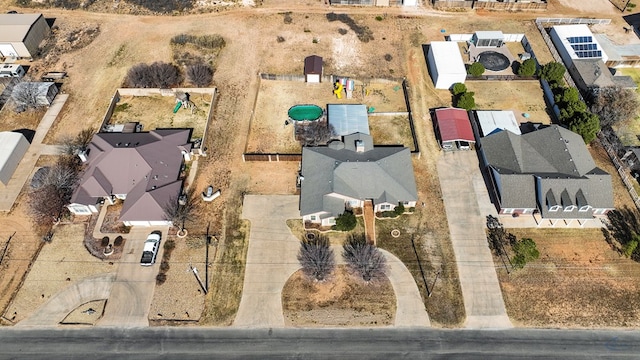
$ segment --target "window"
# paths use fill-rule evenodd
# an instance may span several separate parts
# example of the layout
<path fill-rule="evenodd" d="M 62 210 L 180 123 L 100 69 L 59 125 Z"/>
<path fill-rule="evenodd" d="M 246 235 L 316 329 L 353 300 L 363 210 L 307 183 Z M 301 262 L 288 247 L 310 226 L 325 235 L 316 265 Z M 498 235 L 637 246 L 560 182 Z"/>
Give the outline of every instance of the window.
<path fill-rule="evenodd" d="M 385 210 L 389 210 L 391 209 L 391 205 L 389 204 L 382 204 L 381 206 L 380 204 L 380 209 L 384 211 Z"/>
<path fill-rule="evenodd" d="M 514 211 L 514 209 L 504 209 L 503 212 L 505 214 L 512 214 Z"/>
<path fill-rule="evenodd" d="M 360 205 L 360 201 L 358 200 L 349 200 L 348 202 L 349 206 L 354 207 L 359 207 Z"/>
<path fill-rule="evenodd" d="M 328 224 L 331 225 L 335 225 L 336 223 L 336 222 L 335 218 L 329 218 L 328 220 Z"/>
<path fill-rule="evenodd" d="M 549 209 L 550 212 L 554 212 L 558 211 L 561 207 L 560 205 L 554 205 L 556 206 L 551 206 Z"/>
<path fill-rule="evenodd" d="M 581 212 L 585 212 L 589 210 L 591 208 L 589 207 L 591 206 L 587 205 L 582 207 L 578 210 Z"/>
<path fill-rule="evenodd" d="M 73 207 L 71 210 L 76 214 L 82 215 L 83 214 L 88 214 L 92 213 L 85 207 L 83 206 L 79 206 L 77 207 Z"/>
<path fill-rule="evenodd" d="M 575 210 L 576 208 L 576 206 L 574 205 L 570 205 L 564 208 L 564 212 L 571 212 Z"/>
<path fill-rule="evenodd" d="M 311 215 L 310 218 L 311 221 L 315 221 L 317 220 L 317 216 L 313 215 Z"/>

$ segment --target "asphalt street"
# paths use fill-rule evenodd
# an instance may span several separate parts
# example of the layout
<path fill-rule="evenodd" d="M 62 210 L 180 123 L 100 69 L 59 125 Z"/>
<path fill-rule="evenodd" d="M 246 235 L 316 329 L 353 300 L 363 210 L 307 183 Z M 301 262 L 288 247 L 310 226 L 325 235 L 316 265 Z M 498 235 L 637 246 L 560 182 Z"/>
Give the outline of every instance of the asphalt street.
<path fill-rule="evenodd" d="M 330 358 L 351 359 L 419 359 L 423 358 L 444 359 L 598 359 L 637 359 L 640 352 L 640 332 L 634 331 L 509 329 L 505 330 L 472 330 L 400 329 L 245 329 L 177 328 L 162 327 L 148 328 L 113 328 L 97 327 L 86 329 L 32 329 L 6 328 L 0 330 L 0 358 L 59 359 L 92 358 L 143 359 L 171 358 L 248 359 L 278 359 L 282 358 L 305 359 L 326 359 Z"/>

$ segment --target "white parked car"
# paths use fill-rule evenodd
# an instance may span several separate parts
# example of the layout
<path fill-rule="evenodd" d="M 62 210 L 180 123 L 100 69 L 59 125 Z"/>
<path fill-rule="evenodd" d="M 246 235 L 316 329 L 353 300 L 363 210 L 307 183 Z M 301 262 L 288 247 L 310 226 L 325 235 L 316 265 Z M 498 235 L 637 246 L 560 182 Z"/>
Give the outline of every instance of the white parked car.
<path fill-rule="evenodd" d="M 161 236 L 157 233 L 150 233 L 145 242 L 141 259 L 141 266 L 150 266 L 154 264 L 156 260 L 157 255 L 159 248 Z"/>

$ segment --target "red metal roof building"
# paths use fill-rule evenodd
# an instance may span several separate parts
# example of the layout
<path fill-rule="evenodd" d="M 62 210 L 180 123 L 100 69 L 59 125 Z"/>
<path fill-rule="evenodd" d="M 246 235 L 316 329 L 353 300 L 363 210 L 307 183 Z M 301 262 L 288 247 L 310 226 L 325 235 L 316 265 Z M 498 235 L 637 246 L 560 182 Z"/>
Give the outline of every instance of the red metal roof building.
<path fill-rule="evenodd" d="M 440 138 L 442 148 L 446 150 L 451 150 L 457 147 L 461 149 L 468 149 L 470 144 L 475 144 L 475 139 L 473 131 L 467 111 L 463 109 L 453 108 L 444 108 L 435 110 L 436 124 L 436 130 Z"/>

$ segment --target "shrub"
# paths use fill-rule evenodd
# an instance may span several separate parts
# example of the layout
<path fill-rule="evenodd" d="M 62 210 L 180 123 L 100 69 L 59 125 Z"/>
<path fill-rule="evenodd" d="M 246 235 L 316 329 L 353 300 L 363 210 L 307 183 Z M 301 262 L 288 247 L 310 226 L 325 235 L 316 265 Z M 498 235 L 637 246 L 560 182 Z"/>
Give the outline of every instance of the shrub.
<path fill-rule="evenodd" d="M 150 65 L 141 63 L 130 68 L 127 74 L 125 81 L 126 86 L 131 87 L 147 88 L 151 87 L 162 88 L 168 88 L 179 84 L 182 80 L 182 78 L 179 70 L 175 65 L 161 62 L 155 62 Z"/>
<path fill-rule="evenodd" d="M 465 84 L 461 83 L 456 83 L 452 86 L 452 90 L 451 91 L 454 96 L 457 96 L 466 92 L 467 92 L 467 88 Z"/>
<path fill-rule="evenodd" d="M 110 241 L 109 237 L 103 237 L 101 240 L 101 245 L 102 247 L 106 247 L 108 246 Z"/>
<path fill-rule="evenodd" d="M 379 249 L 367 242 L 364 234 L 351 234 L 343 246 L 343 256 L 349 268 L 360 276 L 367 282 L 383 278 L 385 276 L 386 264 L 386 259 Z"/>
<path fill-rule="evenodd" d="M 483 64 L 478 62 L 474 62 L 476 63 L 471 64 L 468 69 L 468 74 L 475 77 L 481 76 L 485 71 L 485 68 Z"/>
<path fill-rule="evenodd" d="M 558 84 L 562 82 L 566 69 L 563 64 L 556 62 L 550 62 L 541 67 L 539 71 L 539 76 L 544 79 L 551 83 L 555 83 Z"/>
<path fill-rule="evenodd" d="M 387 218 L 395 218 L 397 215 L 395 211 L 382 211 L 384 212 L 380 212 L 380 217 Z"/>
<path fill-rule="evenodd" d="M 539 258 L 540 253 L 537 249 L 536 244 L 532 239 L 528 238 L 524 238 L 512 245 L 515 255 L 512 261 L 514 268 L 523 268 L 526 263 L 534 260 Z"/>
<path fill-rule="evenodd" d="M 354 229 L 357 224 L 356 216 L 354 214 L 351 210 L 345 210 L 345 212 L 339 215 L 336 219 L 335 230 L 342 231 L 350 231 Z"/>
<path fill-rule="evenodd" d="M 156 283 L 157 285 L 161 285 L 165 283 L 166 282 L 167 276 L 164 272 L 160 272 L 156 277 Z"/>
<path fill-rule="evenodd" d="M 303 237 L 297 258 L 302 268 L 303 273 L 309 278 L 318 281 L 324 281 L 331 273 L 335 267 L 335 260 L 333 250 L 331 249 L 329 239 L 323 235 L 317 235 L 311 239 Z"/>
<path fill-rule="evenodd" d="M 118 247 L 123 245 L 124 240 L 122 236 L 117 236 L 114 241 L 114 246 Z"/>
<path fill-rule="evenodd" d="M 168 261 L 162 261 L 160 265 L 160 271 L 165 272 L 169 270 L 170 269 L 170 265 Z"/>
<path fill-rule="evenodd" d="M 460 108 L 467 110 L 470 110 L 476 107 L 475 103 L 474 94 L 473 92 L 465 92 L 460 95 L 456 100 L 456 102 L 455 107 Z"/>
<path fill-rule="evenodd" d="M 385 53 L 384 58 L 387 62 L 390 62 L 393 58 L 391 54 L 386 54 Z"/>
<path fill-rule="evenodd" d="M 402 202 L 401 202 L 395 207 L 394 211 L 397 216 L 401 215 L 405 212 L 405 208 Z"/>
<path fill-rule="evenodd" d="M 375 17 L 375 20 L 378 21 L 382 21 L 384 18 L 381 16 L 379 15 Z"/>
<path fill-rule="evenodd" d="M 213 71 L 210 66 L 202 63 L 192 65 L 188 66 L 186 72 L 187 77 L 190 82 L 198 87 L 204 87 L 209 85 L 212 81 Z"/>
<path fill-rule="evenodd" d="M 517 75 L 522 76 L 528 76 L 526 77 L 533 76 L 536 72 L 537 68 L 537 64 L 535 60 L 531 58 L 526 60 L 519 66 L 517 71 Z"/>

